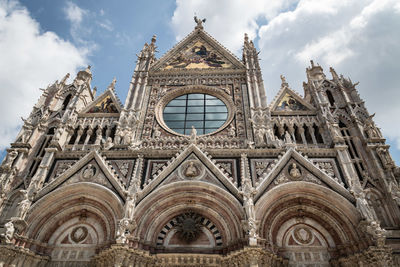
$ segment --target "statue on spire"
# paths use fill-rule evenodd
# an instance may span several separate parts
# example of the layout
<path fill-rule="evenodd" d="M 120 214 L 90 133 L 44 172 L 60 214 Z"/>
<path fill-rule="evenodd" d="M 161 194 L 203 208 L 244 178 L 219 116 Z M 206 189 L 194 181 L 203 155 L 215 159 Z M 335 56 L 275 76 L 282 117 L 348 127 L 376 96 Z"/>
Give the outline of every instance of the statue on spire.
<path fill-rule="evenodd" d="M 196 25 L 195 29 L 203 29 L 203 23 L 207 22 L 206 21 L 205 17 L 204 19 L 198 19 L 196 15 L 194 17 L 194 21 L 197 23 L 197 27 Z"/>

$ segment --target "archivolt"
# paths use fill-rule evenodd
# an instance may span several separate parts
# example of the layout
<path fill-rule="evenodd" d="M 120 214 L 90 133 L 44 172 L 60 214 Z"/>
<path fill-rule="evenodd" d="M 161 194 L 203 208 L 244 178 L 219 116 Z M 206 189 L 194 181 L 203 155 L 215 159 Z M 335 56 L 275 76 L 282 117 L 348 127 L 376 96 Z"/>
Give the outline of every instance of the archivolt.
<path fill-rule="evenodd" d="M 84 182 L 69 185 L 61 187 L 45 196 L 35 203 L 29 212 L 27 219 L 28 227 L 25 234 L 28 238 L 34 239 L 41 242 L 46 243 L 57 228 L 66 221 L 77 216 L 89 216 L 93 218 L 102 225 L 104 235 L 106 240 L 110 240 L 113 236 L 115 232 L 115 226 L 117 221 L 121 216 L 123 208 L 123 204 L 120 198 L 115 193 L 103 186 L 97 184 Z"/>
<path fill-rule="evenodd" d="M 137 229 L 137 233 L 141 240 L 156 246 L 158 235 L 165 225 L 177 216 L 186 211 L 190 210 L 204 216 L 214 223 L 219 230 L 224 244 L 233 243 L 240 239 L 244 235 L 241 226 L 241 222 L 244 218 L 244 212 L 239 201 L 228 192 L 216 186 L 202 182 L 192 181 L 187 181 L 183 182 L 177 182 L 160 187 L 145 198 L 138 204 L 135 216 L 140 219 Z"/>
<path fill-rule="evenodd" d="M 361 237 L 356 227 L 360 219 L 358 212 L 350 202 L 335 192 L 322 186 L 303 182 L 291 182 L 276 187 L 262 196 L 256 203 L 256 215 L 260 222 L 260 236 L 266 239 L 273 244 L 277 244 L 277 234 L 281 226 L 287 221 L 293 218 L 309 218 L 317 222 L 327 230 L 332 237 L 336 245 L 350 244 L 359 242 Z"/>

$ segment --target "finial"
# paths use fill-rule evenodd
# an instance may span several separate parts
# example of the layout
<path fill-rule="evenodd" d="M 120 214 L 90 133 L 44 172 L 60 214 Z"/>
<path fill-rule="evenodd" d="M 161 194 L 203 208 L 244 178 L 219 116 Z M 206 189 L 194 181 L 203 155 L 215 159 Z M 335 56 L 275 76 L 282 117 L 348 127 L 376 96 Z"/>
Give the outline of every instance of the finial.
<path fill-rule="evenodd" d="M 310 60 L 311 66 L 313 69 L 314 65 L 314 61 L 312 60 Z"/>
<path fill-rule="evenodd" d="M 116 78 L 114 77 L 112 81 L 108 87 L 108 89 L 110 89 L 114 91 L 115 90 Z"/>
<path fill-rule="evenodd" d="M 198 19 L 196 15 L 194 16 L 194 20 L 197 24 L 195 28 L 196 29 L 203 29 L 203 25 L 202 24 L 206 22 L 206 21 L 205 17 L 204 19 Z"/>
<path fill-rule="evenodd" d="M 335 70 L 333 69 L 335 68 L 330 67 L 330 71 L 332 75 L 333 80 L 338 80 L 339 78 Z"/>

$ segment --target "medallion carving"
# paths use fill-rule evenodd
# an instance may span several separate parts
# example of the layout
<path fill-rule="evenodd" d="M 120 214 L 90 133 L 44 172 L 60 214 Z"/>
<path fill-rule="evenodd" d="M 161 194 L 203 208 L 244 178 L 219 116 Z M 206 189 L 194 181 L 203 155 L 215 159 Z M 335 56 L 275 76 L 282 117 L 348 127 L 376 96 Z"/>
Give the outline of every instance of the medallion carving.
<path fill-rule="evenodd" d="M 82 179 L 88 181 L 86 180 L 91 180 L 96 174 L 97 173 L 97 169 L 94 165 L 90 164 L 89 164 L 82 170 L 81 175 Z"/>
<path fill-rule="evenodd" d="M 86 227 L 82 226 L 77 226 L 79 227 L 75 227 L 71 232 L 70 237 L 73 242 L 78 243 L 79 243 L 85 240 L 88 235 L 88 229 Z"/>

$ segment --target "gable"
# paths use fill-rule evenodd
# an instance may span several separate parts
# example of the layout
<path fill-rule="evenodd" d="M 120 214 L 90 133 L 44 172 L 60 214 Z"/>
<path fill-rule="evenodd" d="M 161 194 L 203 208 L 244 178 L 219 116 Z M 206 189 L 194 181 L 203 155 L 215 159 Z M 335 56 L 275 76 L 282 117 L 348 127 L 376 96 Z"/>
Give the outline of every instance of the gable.
<path fill-rule="evenodd" d="M 55 166 L 47 179 L 47 184 L 42 188 L 38 192 L 35 196 L 35 200 L 39 199 L 57 188 L 70 184 L 82 182 L 88 182 L 100 184 L 108 188 L 118 194 L 121 198 L 125 195 L 126 191 L 124 187 L 121 183 L 119 177 L 111 171 L 111 165 L 96 152 L 92 151 L 78 161 L 72 160 L 67 161 L 63 160 L 55 163 Z"/>
<path fill-rule="evenodd" d="M 283 87 L 280 91 L 277 96 L 271 104 L 271 111 L 275 113 L 288 113 L 286 112 L 293 113 L 311 113 L 315 111 L 315 108 L 310 104 L 303 100 L 301 97 L 288 87 Z"/>
<path fill-rule="evenodd" d="M 121 110 L 121 106 L 118 99 L 117 98 L 112 91 L 113 90 L 108 89 L 96 99 L 85 108 L 81 111 L 81 115 L 91 116 L 99 114 L 117 115 L 119 114 Z"/>
<path fill-rule="evenodd" d="M 177 55 L 166 62 L 162 69 L 191 69 L 198 68 L 196 69 L 221 68 L 231 68 L 232 64 L 217 51 L 205 42 L 202 40 L 197 40 L 196 42 L 192 43 L 177 53 Z"/>
<path fill-rule="evenodd" d="M 198 148 L 195 144 L 190 144 L 188 147 L 167 162 L 167 164 L 162 167 L 155 173 L 151 180 L 147 180 L 143 186 L 143 190 L 141 192 L 140 199 L 142 199 L 151 192 L 160 186 L 177 181 L 197 180 L 214 184 L 224 189 L 233 194 L 236 198 L 241 199 L 241 197 L 237 188 L 229 174 L 212 160 L 211 157 Z"/>
<path fill-rule="evenodd" d="M 162 57 L 153 65 L 152 70 L 160 71 L 169 70 L 198 69 L 244 69 L 245 67 L 241 61 L 234 55 L 203 30 L 197 29 L 190 34 Z"/>
<path fill-rule="evenodd" d="M 169 174 L 161 184 L 161 185 L 165 185 L 170 183 L 182 181 L 200 181 L 213 184 L 220 187 L 224 189 L 223 185 L 215 176 L 199 159 L 193 152 L 172 172 Z"/>
<path fill-rule="evenodd" d="M 343 183 L 332 175 L 329 175 L 326 171 L 321 169 L 292 148 L 290 148 L 280 159 L 276 164 L 272 164 L 267 168 L 270 170 L 265 177 L 260 179 L 261 181 L 257 188 L 258 192 L 254 198 L 258 199 L 266 192 L 274 187 L 287 182 L 300 182 L 298 181 L 308 182 L 327 187 L 348 199 L 353 201 L 353 196 L 348 192 Z"/>

